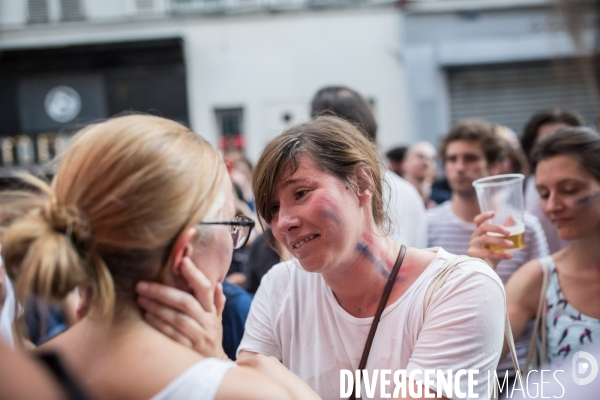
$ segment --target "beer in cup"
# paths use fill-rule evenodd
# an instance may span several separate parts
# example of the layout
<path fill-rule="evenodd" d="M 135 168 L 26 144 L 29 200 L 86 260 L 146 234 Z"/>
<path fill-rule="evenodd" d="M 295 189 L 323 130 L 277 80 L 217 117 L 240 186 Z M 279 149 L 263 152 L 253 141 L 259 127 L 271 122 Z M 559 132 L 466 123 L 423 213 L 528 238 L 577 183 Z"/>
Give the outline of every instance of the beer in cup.
<path fill-rule="evenodd" d="M 494 211 L 494 216 L 488 222 L 503 226 L 509 230 L 508 240 L 512 241 L 512 246 L 508 248 L 491 245 L 485 247 L 496 252 L 503 252 L 509 250 L 525 249 L 525 236 L 523 186 L 524 175 L 520 174 L 506 174 L 504 175 L 497 175 L 480 179 L 473 182 L 476 191 L 481 212 Z M 502 237 L 503 235 L 493 232 L 488 232 L 488 235 L 493 236 Z"/>

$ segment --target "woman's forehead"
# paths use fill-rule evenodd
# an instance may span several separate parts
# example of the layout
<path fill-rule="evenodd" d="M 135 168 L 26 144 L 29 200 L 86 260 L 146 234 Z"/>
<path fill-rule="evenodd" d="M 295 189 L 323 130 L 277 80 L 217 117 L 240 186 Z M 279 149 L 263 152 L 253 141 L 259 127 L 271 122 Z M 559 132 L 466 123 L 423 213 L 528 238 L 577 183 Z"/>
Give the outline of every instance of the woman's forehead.
<path fill-rule="evenodd" d="M 538 184 L 542 184 L 558 182 L 563 182 L 569 180 L 573 180 L 586 181 L 594 178 L 592 174 L 586 170 L 579 160 L 572 156 L 566 155 L 558 155 L 540 161 L 536 169 L 536 180 Z"/>
<path fill-rule="evenodd" d="M 280 190 L 283 189 L 291 184 L 317 177 L 327 173 L 324 169 L 320 167 L 308 156 L 303 155 L 298 157 L 294 163 L 288 162 L 288 164 L 285 168 L 278 181 L 276 186 L 276 190 Z"/>

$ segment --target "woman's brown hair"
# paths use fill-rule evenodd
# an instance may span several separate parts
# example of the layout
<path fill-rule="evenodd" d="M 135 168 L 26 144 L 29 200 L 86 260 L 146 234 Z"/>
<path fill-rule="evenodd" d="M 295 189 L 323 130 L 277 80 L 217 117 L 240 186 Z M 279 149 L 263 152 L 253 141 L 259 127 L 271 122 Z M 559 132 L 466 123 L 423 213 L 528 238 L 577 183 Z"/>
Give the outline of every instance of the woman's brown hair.
<path fill-rule="evenodd" d="M 2 253 L 7 271 L 16 282 L 19 296 L 31 293 L 46 299 L 60 299 L 77 286 L 84 286 L 91 291 L 90 309 L 106 314 L 113 313 L 115 302 L 134 300 L 134 285 L 140 280 L 156 278 L 171 262 L 171 246 L 180 233 L 204 218 L 218 196 L 226 170 L 220 154 L 204 139 L 179 123 L 158 117 L 142 115 L 130 115 L 115 118 L 85 128 L 74 137 L 60 161 L 58 171 L 50 186 L 32 177 L 24 178 L 43 193 L 39 205 L 11 223 L 4 232 Z M 0 214 L 10 213 L 8 201 Z"/>
<path fill-rule="evenodd" d="M 534 172 L 540 162 L 555 156 L 563 155 L 571 157 L 577 160 L 582 166 L 586 170 L 593 175 L 596 180 L 600 183 L 600 135 L 595 131 L 586 127 L 562 127 L 542 139 L 535 149 L 533 154 L 534 166 Z"/>
<path fill-rule="evenodd" d="M 372 215 L 377 226 L 385 229 L 389 227 L 389 220 L 383 206 L 383 175 L 382 164 L 375 145 L 362 134 L 356 126 L 342 119 L 331 116 L 321 116 L 312 121 L 290 128 L 269 142 L 264 149 L 254 169 L 253 182 L 257 212 L 267 223 L 271 222 L 271 201 L 278 185 L 285 174 L 294 173 L 299 167 L 300 157 L 306 156 L 319 167 L 355 187 L 360 184 L 355 178 L 358 168 L 365 168 L 372 177 L 372 187 L 366 188 L 372 191 Z"/>

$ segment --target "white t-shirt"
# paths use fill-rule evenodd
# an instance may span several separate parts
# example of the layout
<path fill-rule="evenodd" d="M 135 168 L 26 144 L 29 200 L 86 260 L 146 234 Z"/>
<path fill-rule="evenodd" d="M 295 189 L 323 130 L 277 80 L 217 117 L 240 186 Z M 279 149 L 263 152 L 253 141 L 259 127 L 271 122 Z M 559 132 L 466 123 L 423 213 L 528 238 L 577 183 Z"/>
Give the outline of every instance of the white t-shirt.
<path fill-rule="evenodd" d="M 424 202 L 414 186 L 393 172 L 385 170 L 384 178 L 387 184 L 383 183 L 383 190 L 384 210 L 386 210 L 392 223 L 391 230 L 389 235 L 392 239 L 409 247 L 423 248 L 427 247 L 427 229 Z M 389 208 L 387 202 L 389 198 Z"/>
<path fill-rule="evenodd" d="M 0 312 L 0 335 L 5 342 L 14 347 L 14 340 L 12 330 L 12 326 L 15 319 L 15 299 L 14 290 L 11 282 L 7 275 L 5 276 L 6 292 L 6 296 L 4 303 Z"/>
<path fill-rule="evenodd" d="M 447 201 L 434 208 L 427 211 L 429 247 L 442 247 L 453 254 L 467 254 L 471 235 L 476 231 L 476 225 L 462 220 L 456 216 L 451 207 L 451 202 Z M 513 251 L 513 258 L 509 260 L 502 260 L 495 269 L 504 284 L 515 271 L 528 261 L 547 256 L 550 252 L 539 220 L 534 216 L 525 211 L 524 215 L 525 229 L 525 249 Z M 520 365 L 524 366 L 529 344 L 531 331 L 527 330 L 515 344 L 516 350 Z M 515 374 L 511 355 L 507 355 L 498 365 L 498 369 L 502 374 L 508 370 L 510 376 Z"/>
<path fill-rule="evenodd" d="M 451 369 L 455 373 L 460 369 L 476 369 L 480 371 L 475 391 L 481 398 L 487 396 L 487 373 L 494 370 L 498 361 L 503 343 L 505 308 L 505 296 L 503 286 L 496 274 L 483 263 L 476 261 L 465 262 L 457 267 L 433 297 L 423 322 L 423 305 L 425 292 L 431 279 L 450 254 L 439 248 L 435 258 L 403 296 L 384 310 L 372 345 L 366 370 L 385 369 L 397 370 L 405 369 L 408 375 L 414 369 Z M 239 349 L 274 356 L 307 383 L 325 400 L 340 398 L 340 369 L 356 371 L 373 318 L 357 318 L 347 313 L 338 303 L 332 291 L 320 274 L 305 272 L 296 259 L 275 265 L 264 277 L 253 301 Z M 467 379 L 460 381 L 461 390 L 466 391 Z M 379 398 L 381 388 L 377 385 L 374 398 Z M 393 383 L 388 389 L 389 394 L 395 389 Z M 364 384 L 362 394 L 366 399 Z"/>
<path fill-rule="evenodd" d="M 156 395 L 152 397 L 152 400 L 173 400 L 186 399 L 210 400 L 214 399 L 223 379 L 228 371 L 233 367 L 235 367 L 235 363 L 214 358 L 206 358 L 195 364 L 186 370 Z"/>

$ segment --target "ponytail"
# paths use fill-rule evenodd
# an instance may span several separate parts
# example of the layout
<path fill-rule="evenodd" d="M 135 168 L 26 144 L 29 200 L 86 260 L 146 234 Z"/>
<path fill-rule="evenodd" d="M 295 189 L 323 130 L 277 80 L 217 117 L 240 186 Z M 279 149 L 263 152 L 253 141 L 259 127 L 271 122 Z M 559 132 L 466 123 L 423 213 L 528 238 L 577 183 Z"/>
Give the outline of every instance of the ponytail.
<path fill-rule="evenodd" d="M 3 232 L 3 258 L 7 273 L 16 283 L 16 294 L 21 303 L 25 305 L 27 296 L 31 294 L 48 301 L 60 301 L 77 286 L 84 286 L 90 288 L 92 292 L 91 306 L 104 314 L 112 314 L 114 307 L 114 288 L 111 276 L 103 261 L 96 253 L 91 227 L 87 218 L 77 207 L 57 204 L 56 198 L 51 187 L 41 180 L 29 176 L 22 179 L 42 192 L 39 204 L 14 222 Z"/>
<path fill-rule="evenodd" d="M 181 232 L 205 218 L 222 189 L 221 183 L 227 174 L 221 154 L 204 139 L 179 123 L 155 116 L 129 115 L 114 118 L 86 127 L 74 136 L 61 158 L 51 186 L 31 176 L 24 176 L 22 180 L 34 189 L 36 195 L 0 193 L 0 224 L 11 223 L 4 232 L 3 253 L 7 270 L 16 283 L 19 297 L 33 294 L 47 300 L 60 300 L 78 285 L 90 292 L 89 311 L 111 314 L 116 318 L 131 305 L 135 307 L 135 285 L 141 280 L 152 280 L 171 265 L 172 245 Z M 18 201 L 27 196 L 36 198 L 31 202 Z"/>

